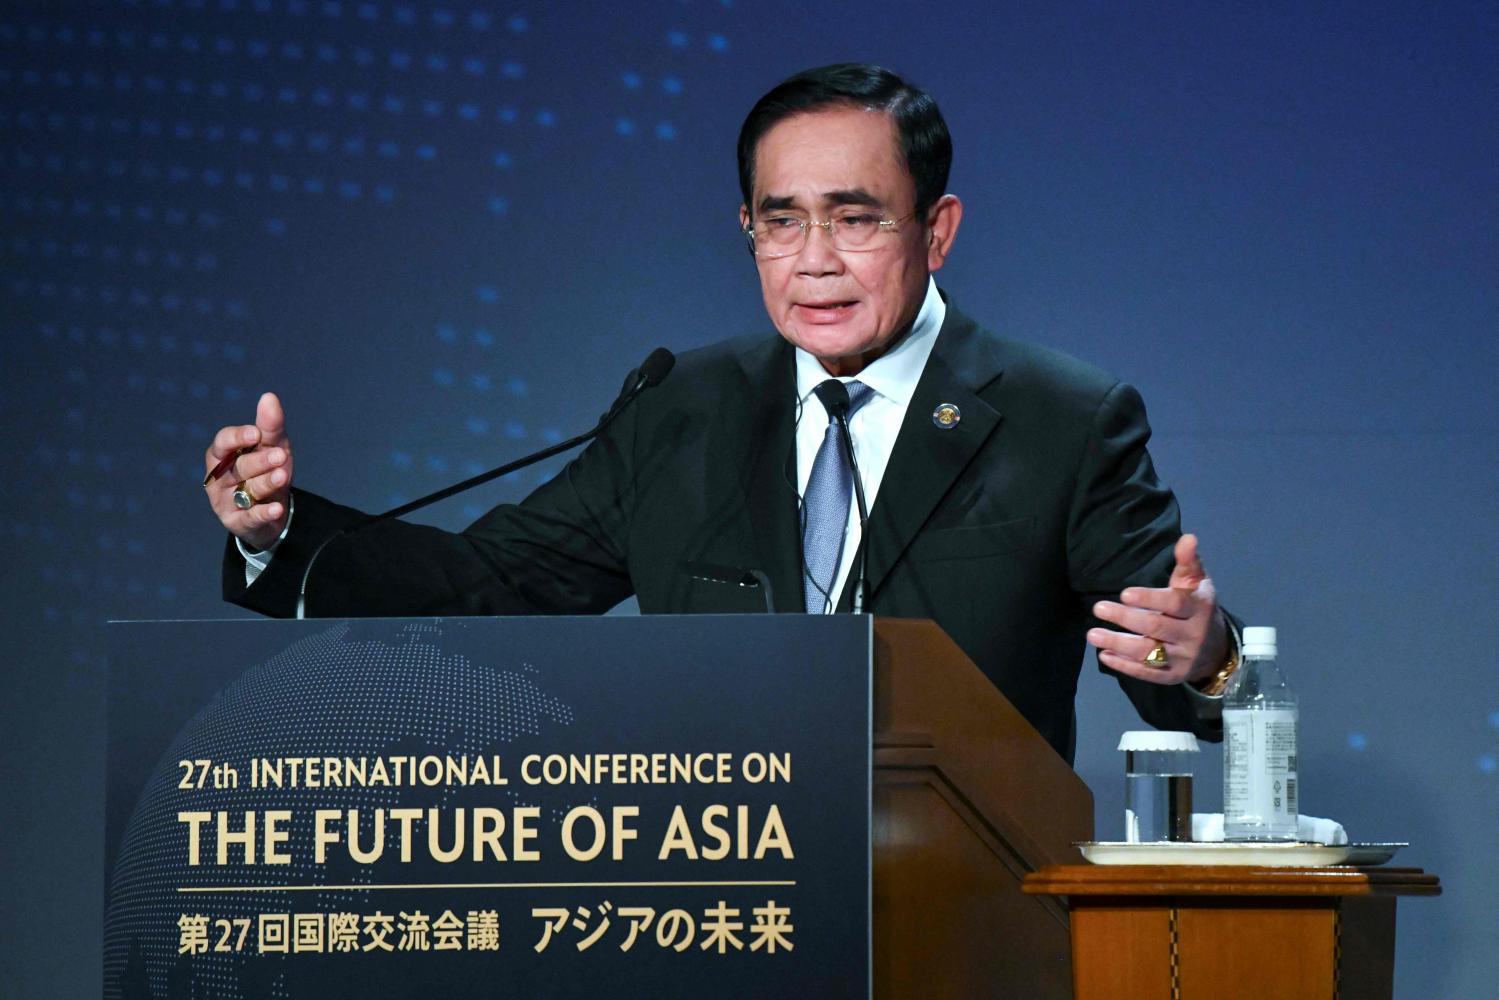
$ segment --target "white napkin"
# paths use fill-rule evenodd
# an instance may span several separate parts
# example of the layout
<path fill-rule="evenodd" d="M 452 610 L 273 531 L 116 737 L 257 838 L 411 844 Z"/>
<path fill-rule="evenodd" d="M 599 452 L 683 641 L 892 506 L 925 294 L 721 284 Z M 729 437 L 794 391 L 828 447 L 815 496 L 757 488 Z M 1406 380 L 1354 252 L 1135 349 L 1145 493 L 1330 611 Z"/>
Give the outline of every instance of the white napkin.
<path fill-rule="evenodd" d="M 1297 815 L 1297 837 L 1298 841 L 1336 845 L 1348 844 L 1348 836 L 1342 825 L 1334 820 L 1305 815 Z M 1222 842 L 1224 838 L 1224 819 L 1222 813 L 1201 814 L 1194 813 L 1192 819 L 1192 839 L 1196 842 Z"/>

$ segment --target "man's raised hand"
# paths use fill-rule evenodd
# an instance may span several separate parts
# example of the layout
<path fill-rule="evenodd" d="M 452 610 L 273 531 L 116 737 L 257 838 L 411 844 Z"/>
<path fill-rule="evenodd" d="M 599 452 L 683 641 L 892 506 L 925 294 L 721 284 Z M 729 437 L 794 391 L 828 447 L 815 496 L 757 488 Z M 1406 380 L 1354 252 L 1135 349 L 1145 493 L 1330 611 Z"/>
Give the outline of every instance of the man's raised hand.
<path fill-rule="evenodd" d="M 1099 649 L 1099 661 L 1115 671 L 1154 683 L 1167 684 L 1204 680 L 1214 675 L 1226 660 L 1228 649 L 1227 624 L 1217 605 L 1216 591 L 1199 558 L 1197 537 L 1190 534 L 1181 536 L 1174 549 L 1175 565 L 1167 588 L 1130 587 L 1121 592 L 1120 602 L 1102 601 L 1093 606 L 1096 617 L 1120 626 L 1125 632 L 1093 627 L 1087 634 L 1088 642 Z M 1158 643 L 1165 649 L 1165 663 L 1158 666 L 1145 661 Z"/>
<path fill-rule="evenodd" d="M 278 539 L 287 522 L 293 462 L 290 442 L 286 435 L 284 414 L 279 399 L 268 391 L 259 398 L 254 424 L 229 426 L 219 429 L 205 455 L 206 473 L 211 474 L 226 460 L 234 456 L 232 463 L 218 476 L 204 484 L 212 508 L 225 528 L 252 549 L 266 549 Z M 237 488 L 256 501 L 246 510 L 237 505 L 234 496 Z"/>

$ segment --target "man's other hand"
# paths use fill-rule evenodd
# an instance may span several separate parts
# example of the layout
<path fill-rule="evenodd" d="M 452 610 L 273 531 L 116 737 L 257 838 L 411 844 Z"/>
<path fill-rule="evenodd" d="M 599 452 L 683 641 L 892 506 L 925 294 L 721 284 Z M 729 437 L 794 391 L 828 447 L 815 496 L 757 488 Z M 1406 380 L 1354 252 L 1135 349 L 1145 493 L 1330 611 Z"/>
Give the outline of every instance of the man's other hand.
<path fill-rule="evenodd" d="M 254 424 L 225 427 L 218 431 L 205 455 L 206 472 L 210 473 L 231 455 L 235 455 L 233 462 L 223 473 L 204 485 L 210 504 L 224 528 L 254 550 L 266 549 L 278 539 L 287 522 L 293 463 L 291 445 L 286 435 L 284 414 L 278 397 L 268 391 L 259 398 Z M 235 504 L 234 494 L 241 486 L 256 502 L 246 510 Z"/>
<path fill-rule="evenodd" d="M 1226 660 L 1228 645 L 1226 620 L 1218 608 L 1215 589 L 1200 560 L 1196 535 L 1183 535 L 1174 547 L 1175 566 L 1167 588 L 1127 588 L 1120 594 L 1120 602 L 1100 601 L 1094 607 L 1094 615 L 1125 630 L 1089 629 L 1087 641 L 1098 649 L 1100 662 L 1115 671 L 1153 683 L 1170 684 L 1199 681 L 1214 675 Z M 1159 641 L 1167 655 L 1163 666 L 1145 662 Z"/>

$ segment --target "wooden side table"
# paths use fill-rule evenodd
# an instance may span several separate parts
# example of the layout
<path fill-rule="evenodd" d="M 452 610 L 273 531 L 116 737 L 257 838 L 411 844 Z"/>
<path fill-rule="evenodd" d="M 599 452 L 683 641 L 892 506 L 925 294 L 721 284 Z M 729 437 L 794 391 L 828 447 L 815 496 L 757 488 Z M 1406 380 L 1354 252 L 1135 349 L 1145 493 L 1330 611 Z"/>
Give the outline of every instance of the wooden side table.
<path fill-rule="evenodd" d="M 1075 1000 L 1166 998 L 1177 1000 L 1259 1000 L 1290 997 L 1299 1000 L 1374 1000 L 1392 997 L 1396 896 L 1441 894 L 1438 877 L 1414 868 L 1270 868 L 1266 867 L 1057 865 L 1040 869 L 1024 878 L 1023 892 L 1066 897 L 1070 911 Z"/>

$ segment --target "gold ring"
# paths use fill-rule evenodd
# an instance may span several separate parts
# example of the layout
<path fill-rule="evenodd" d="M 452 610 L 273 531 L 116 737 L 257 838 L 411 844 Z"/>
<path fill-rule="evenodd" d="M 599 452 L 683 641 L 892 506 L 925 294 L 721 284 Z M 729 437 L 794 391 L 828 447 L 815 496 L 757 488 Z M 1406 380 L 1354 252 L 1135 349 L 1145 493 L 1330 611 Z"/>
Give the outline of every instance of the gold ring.
<path fill-rule="evenodd" d="M 244 481 L 236 485 L 232 498 L 236 507 L 241 510 L 248 510 L 259 502 L 257 498 Z"/>
<path fill-rule="evenodd" d="M 1157 668 L 1165 668 L 1168 664 L 1168 658 L 1165 646 L 1163 642 L 1157 641 L 1154 647 L 1147 655 L 1142 662 L 1148 665 Z"/>

